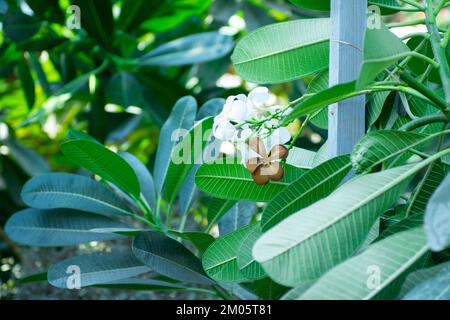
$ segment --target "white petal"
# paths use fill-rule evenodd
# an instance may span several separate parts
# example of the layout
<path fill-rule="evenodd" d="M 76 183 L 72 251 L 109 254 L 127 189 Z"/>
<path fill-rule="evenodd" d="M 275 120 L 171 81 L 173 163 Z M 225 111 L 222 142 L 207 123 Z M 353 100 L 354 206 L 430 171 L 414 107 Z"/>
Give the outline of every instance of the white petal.
<path fill-rule="evenodd" d="M 224 141 L 228 140 L 232 140 L 234 138 L 236 131 L 235 127 L 227 120 L 222 117 L 216 117 L 216 118 L 213 125 L 213 134 L 216 138 Z"/>
<path fill-rule="evenodd" d="M 248 96 L 251 101 L 252 99 L 252 102 L 260 104 L 263 104 L 267 102 L 269 98 L 269 93 L 268 88 L 264 87 L 257 87 L 251 91 Z"/>

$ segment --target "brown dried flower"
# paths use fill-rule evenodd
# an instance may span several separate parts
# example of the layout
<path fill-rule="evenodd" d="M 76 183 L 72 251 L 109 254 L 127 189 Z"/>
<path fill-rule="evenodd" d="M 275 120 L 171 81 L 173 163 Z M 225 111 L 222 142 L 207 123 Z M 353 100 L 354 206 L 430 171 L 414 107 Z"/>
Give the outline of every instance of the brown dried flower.
<path fill-rule="evenodd" d="M 284 174 L 284 171 L 279 161 L 275 161 L 287 158 L 288 154 L 288 149 L 282 145 L 275 145 L 270 151 L 268 155 L 263 142 L 259 137 L 252 137 L 249 142 L 249 147 L 262 157 L 257 157 L 248 159 L 246 166 L 248 170 L 252 175 L 254 182 L 260 185 L 267 184 L 271 180 L 278 181 L 282 179 Z"/>

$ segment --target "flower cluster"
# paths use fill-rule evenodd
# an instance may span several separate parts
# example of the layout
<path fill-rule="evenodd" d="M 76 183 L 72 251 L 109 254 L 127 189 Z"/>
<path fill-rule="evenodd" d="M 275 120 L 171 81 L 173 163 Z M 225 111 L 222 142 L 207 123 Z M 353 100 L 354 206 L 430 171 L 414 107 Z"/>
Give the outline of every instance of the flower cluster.
<path fill-rule="evenodd" d="M 292 111 L 290 108 L 277 105 L 269 105 L 270 97 L 268 89 L 264 87 L 257 87 L 250 92 L 247 96 L 243 94 L 228 97 L 222 111 L 214 118 L 213 133 L 215 138 L 232 145 L 238 150 L 242 159 L 242 163 L 245 165 L 248 159 L 257 158 L 262 158 L 263 156 L 250 147 L 248 142 L 253 138 L 260 138 L 266 150 L 271 150 L 274 146 L 286 144 L 291 139 L 291 135 L 286 127 L 281 126 L 282 120 Z"/>

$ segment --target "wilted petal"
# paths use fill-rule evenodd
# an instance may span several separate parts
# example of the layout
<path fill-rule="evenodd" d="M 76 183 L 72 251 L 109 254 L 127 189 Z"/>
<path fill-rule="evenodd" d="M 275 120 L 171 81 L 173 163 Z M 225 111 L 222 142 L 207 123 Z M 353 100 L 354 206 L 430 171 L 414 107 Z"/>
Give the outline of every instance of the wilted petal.
<path fill-rule="evenodd" d="M 288 154 L 289 153 L 287 148 L 285 146 L 281 145 L 275 145 L 271 150 L 269 154 L 269 160 L 274 160 L 283 159 L 287 158 Z"/>
<path fill-rule="evenodd" d="M 265 145 L 264 144 L 263 140 L 258 137 L 254 137 L 250 139 L 249 142 L 250 149 L 254 150 L 257 153 L 262 157 L 265 158 L 267 158 L 267 154 Z"/>
<path fill-rule="evenodd" d="M 266 166 L 262 165 L 258 167 L 252 175 L 254 182 L 260 185 L 264 185 L 268 183 L 270 179 L 269 176 L 270 175 L 262 174 L 262 172 Z"/>
<path fill-rule="evenodd" d="M 271 180 L 278 181 L 282 179 L 284 175 L 284 171 L 280 163 L 278 162 L 272 162 L 268 167 L 268 173 L 270 173 L 269 177 Z"/>
<path fill-rule="evenodd" d="M 262 165 L 262 163 L 261 158 L 250 158 L 246 163 L 246 168 L 247 168 L 249 172 L 253 174 L 258 167 Z"/>

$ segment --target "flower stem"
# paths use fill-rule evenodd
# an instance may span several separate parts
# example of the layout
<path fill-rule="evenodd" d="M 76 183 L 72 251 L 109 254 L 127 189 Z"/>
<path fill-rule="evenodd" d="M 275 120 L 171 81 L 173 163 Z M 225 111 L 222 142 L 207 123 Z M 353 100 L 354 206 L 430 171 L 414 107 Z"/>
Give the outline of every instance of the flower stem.
<path fill-rule="evenodd" d="M 307 116 L 301 125 L 301 126 L 298 131 L 293 138 L 288 148 L 288 150 L 291 150 L 293 147 L 295 143 L 303 131 L 306 125 L 313 115 L 314 114 L 308 114 Z"/>
<path fill-rule="evenodd" d="M 420 127 L 433 123 L 441 122 L 446 123 L 450 122 L 444 114 L 432 114 L 434 115 L 429 115 L 419 118 L 416 119 L 409 122 L 400 128 L 399 130 L 404 131 L 412 131 Z"/>

